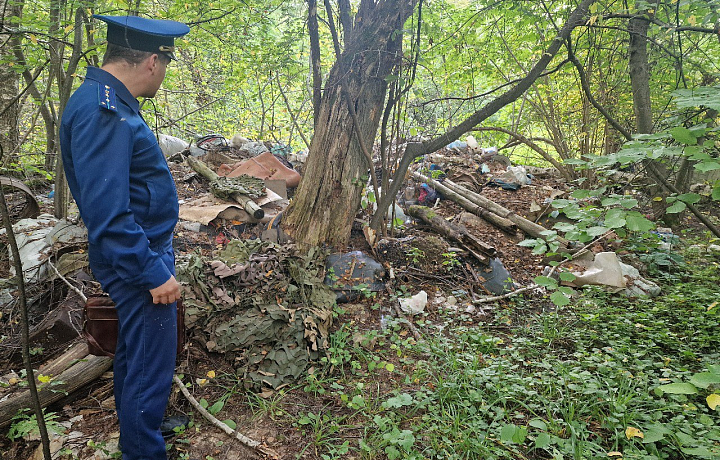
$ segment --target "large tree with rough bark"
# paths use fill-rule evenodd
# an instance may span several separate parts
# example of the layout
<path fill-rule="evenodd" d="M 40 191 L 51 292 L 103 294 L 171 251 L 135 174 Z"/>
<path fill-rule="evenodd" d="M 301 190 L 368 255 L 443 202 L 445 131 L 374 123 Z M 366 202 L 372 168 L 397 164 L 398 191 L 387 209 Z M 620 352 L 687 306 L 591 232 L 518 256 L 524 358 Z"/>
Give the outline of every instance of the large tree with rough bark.
<path fill-rule="evenodd" d="M 402 62 L 403 29 L 406 21 L 423 3 L 394 0 L 380 1 L 362 0 L 353 17 L 348 1 L 338 2 L 339 23 L 343 26 L 344 40 L 342 50 L 329 2 L 326 8 L 338 58 L 330 71 L 321 100 L 304 177 L 284 218 L 284 229 L 300 243 L 306 245 L 327 245 L 341 247 L 347 244 L 354 219 L 360 203 L 364 175 L 369 171 L 373 184 L 377 185 L 372 162 L 372 147 L 375 143 L 379 124 L 387 101 L 387 79 Z M 415 158 L 434 151 L 457 139 L 518 98 L 540 77 L 576 27 L 584 24 L 589 7 L 595 0 L 583 0 L 569 14 L 565 23 L 548 42 L 545 50 L 523 78 L 516 81 L 508 90 L 491 100 L 460 123 L 441 134 L 423 142 L 412 142 L 407 145 L 400 161 L 394 168 L 393 182 L 384 181 L 383 193 L 378 196 L 378 209 L 370 225 L 376 230 L 381 228 L 386 211 L 401 186 L 408 167 Z"/>

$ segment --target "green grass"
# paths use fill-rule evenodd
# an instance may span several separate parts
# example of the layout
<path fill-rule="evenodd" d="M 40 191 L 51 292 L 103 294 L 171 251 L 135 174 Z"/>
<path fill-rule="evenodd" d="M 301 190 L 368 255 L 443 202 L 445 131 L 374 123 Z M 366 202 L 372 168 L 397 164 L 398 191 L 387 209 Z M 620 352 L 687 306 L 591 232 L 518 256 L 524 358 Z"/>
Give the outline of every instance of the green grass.
<path fill-rule="evenodd" d="M 469 325 L 465 317 L 448 314 L 420 325 L 427 337 L 416 343 L 401 323 L 392 322 L 385 331 L 364 331 L 367 340 L 360 340 L 354 325 L 345 322 L 335 333 L 327 365 L 297 390 L 324 402 L 320 410 L 303 410 L 288 421 L 308 435 L 308 449 L 314 449 L 320 458 L 407 459 L 606 459 L 610 458 L 639 459 L 720 459 L 720 406 L 712 411 L 704 398 L 720 391 L 720 310 L 720 270 L 716 260 L 688 258 L 687 263 L 663 278 L 663 295 L 653 299 L 627 299 L 590 288 L 566 308 L 542 310 L 538 300 L 517 300 L 509 306 L 498 306 L 494 321 Z M 675 394 L 678 387 L 662 385 L 696 382 L 694 394 Z M 707 383 L 699 383 L 697 372 L 714 371 Z"/>

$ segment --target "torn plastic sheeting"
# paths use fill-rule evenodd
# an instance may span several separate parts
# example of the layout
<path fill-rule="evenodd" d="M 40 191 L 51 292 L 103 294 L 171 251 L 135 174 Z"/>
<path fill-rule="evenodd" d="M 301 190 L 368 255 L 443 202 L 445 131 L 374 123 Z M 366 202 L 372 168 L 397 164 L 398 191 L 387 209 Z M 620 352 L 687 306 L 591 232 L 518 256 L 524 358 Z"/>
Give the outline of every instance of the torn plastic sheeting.
<path fill-rule="evenodd" d="M 428 298 L 426 291 L 422 290 L 417 294 L 408 298 L 398 298 L 401 310 L 406 313 L 414 315 L 422 313 L 424 311 L 427 304 Z"/>
<path fill-rule="evenodd" d="M 22 219 L 13 226 L 13 230 L 15 234 L 19 252 L 20 259 L 23 267 L 24 278 L 25 282 L 30 282 L 35 279 L 41 279 L 47 274 L 46 254 L 47 250 L 51 245 L 46 241 L 46 237 L 52 232 L 54 227 L 58 221 L 54 217 L 47 214 L 44 214 L 35 219 Z M 14 265 L 11 265 L 10 270 L 11 274 L 15 275 Z M 12 262 L 12 253 L 10 253 L 10 258 Z"/>
<path fill-rule="evenodd" d="M 626 288 L 626 283 L 619 260 L 615 252 L 602 252 L 597 254 L 592 262 L 584 272 L 573 272 L 576 278 L 572 282 L 573 285 L 579 287 L 586 285 L 600 285 L 621 288 Z"/>
<path fill-rule="evenodd" d="M 478 274 L 485 280 L 482 284 L 487 290 L 494 294 L 499 295 L 514 290 L 514 283 L 510 274 L 498 257 L 490 261 L 489 266 L 479 271 Z"/>
<path fill-rule="evenodd" d="M 377 292 L 386 289 L 382 279 L 385 275 L 385 271 L 382 265 L 366 254 L 361 251 L 351 251 L 353 252 L 331 254 L 327 257 L 326 264 L 327 270 L 324 283 L 329 286 L 335 291 L 337 302 L 348 302 L 358 297 L 362 290 L 366 289 L 373 292 Z"/>
<path fill-rule="evenodd" d="M 66 244 L 75 243 L 87 243 L 88 239 L 87 229 L 71 223 L 64 219 L 58 221 L 54 228 L 47 234 L 46 239 L 48 244 L 62 243 Z"/>

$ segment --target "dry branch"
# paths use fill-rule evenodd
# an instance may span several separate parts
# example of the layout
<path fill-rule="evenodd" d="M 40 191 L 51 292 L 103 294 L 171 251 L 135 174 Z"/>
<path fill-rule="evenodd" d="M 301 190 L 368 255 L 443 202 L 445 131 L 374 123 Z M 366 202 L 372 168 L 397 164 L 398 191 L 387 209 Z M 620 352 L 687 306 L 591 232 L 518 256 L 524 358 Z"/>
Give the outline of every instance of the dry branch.
<path fill-rule="evenodd" d="M 501 230 L 511 234 L 517 233 L 518 226 L 511 221 L 492 212 L 473 202 L 458 192 L 454 191 L 437 181 L 433 181 L 431 184 L 433 188 L 440 191 L 444 197 L 451 199 L 468 211 L 492 224 Z"/>
<path fill-rule="evenodd" d="M 205 409 L 199 403 L 189 392 L 179 377 L 175 375 L 173 379 L 176 384 L 185 397 L 195 409 L 203 415 L 213 425 L 225 432 L 227 434 L 234 437 L 248 447 L 255 449 L 268 457 L 275 459 L 279 459 L 279 455 L 273 450 L 263 445 L 258 441 L 252 439 L 235 430 L 232 429 L 226 424 L 216 418 Z"/>

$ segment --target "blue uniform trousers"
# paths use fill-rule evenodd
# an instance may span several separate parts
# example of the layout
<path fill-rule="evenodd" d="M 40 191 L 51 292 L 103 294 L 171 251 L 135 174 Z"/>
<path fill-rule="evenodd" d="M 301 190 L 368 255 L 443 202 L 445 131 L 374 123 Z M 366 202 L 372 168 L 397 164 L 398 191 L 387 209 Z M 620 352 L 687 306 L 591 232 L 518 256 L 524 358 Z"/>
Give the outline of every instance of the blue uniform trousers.
<path fill-rule="evenodd" d="M 109 264 L 93 262 L 91 256 L 91 268 L 95 277 L 116 305 L 119 322 L 118 340 L 114 362 L 114 393 L 122 443 L 123 460 L 166 460 L 165 443 L 160 431 L 160 427 L 170 394 L 175 365 L 177 342 L 177 321 L 176 304 L 153 304 L 150 292 L 140 290 L 124 282 Z M 162 257 L 163 262 L 174 276 L 174 255 L 171 245 L 157 251 Z"/>

